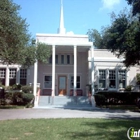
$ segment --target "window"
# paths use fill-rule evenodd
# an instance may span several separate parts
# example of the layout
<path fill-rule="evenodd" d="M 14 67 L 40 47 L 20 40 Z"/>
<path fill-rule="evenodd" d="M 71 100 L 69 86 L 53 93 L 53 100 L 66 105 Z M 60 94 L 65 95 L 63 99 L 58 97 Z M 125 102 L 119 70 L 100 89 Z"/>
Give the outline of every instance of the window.
<path fill-rule="evenodd" d="M 73 88 L 74 86 L 74 76 L 71 76 L 70 83 L 70 87 Z M 76 88 L 80 88 L 80 76 L 77 76 L 77 79 Z"/>
<path fill-rule="evenodd" d="M 9 78 L 11 79 L 15 79 L 16 77 L 16 69 L 10 69 L 10 73 Z"/>
<path fill-rule="evenodd" d="M 20 79 L 26 79 L 27 77 L 27 69 L 20 69 Z"/>
<path fill-rule="evenodd" d="M 5 85 L 5 77 L 6 69 L 0 69 L 0 81 L 2 85 Z"/>
<path fill-rule="evenodd" d="M 52 54 L 49 59 L 49 64 L 52 64 Z"/>
<path fill-rule="evenodd" d="M 99 88 L 105 88 L 106 86 L 106 71 L 104 70 L 99 70 Z"/>
<path fill-rule="evenodd" d="M 58 55 L 56 55 L 55 58 L 55 63 L 58 64 Z"/>
<path fill-rule="evenodd" d="M 61 64 L 64 64 L 64 55 L 61 55 Z"/>
<path fill-rule="evenodd" d="M 0 78 L 5 78 L 5 74 L 6 70 L 4 69 L 0 69 Z"/>
<path fill-rule="evenodd" d="M 26 85 L 27 73 L 27 69 L 20 69 L 20 84 L 22 85 Z"/>
<path fill-rule="evenodd" d="M 9 72 L 9 78 L 10 80 L 9 81 L 11 87 L 13 85 L 16 84 L 16 69 L 9 69 L 10 74 Z"/>
<path fill-rule="evenodd" d="M 119 70 L 118 73 L 119 87 L 120 88 L 125 88 L 126 84 L 125 85 L 126 81 L 126 70 Z"/>
<path fill-rule="evenodd" d="M 109 70 L 109 87 L 112 88 L 116 88 L 116 75 L 115 70 Z"/>
<path fill-rule="evenodd" d="M 67 64 L 70 64 L 70 55 L 67 55 Z"/>
<path fill-rule="evenodd" d="M 52 88 L 52 76 L 45 76 L 44 79 L 44 88 Z"/>

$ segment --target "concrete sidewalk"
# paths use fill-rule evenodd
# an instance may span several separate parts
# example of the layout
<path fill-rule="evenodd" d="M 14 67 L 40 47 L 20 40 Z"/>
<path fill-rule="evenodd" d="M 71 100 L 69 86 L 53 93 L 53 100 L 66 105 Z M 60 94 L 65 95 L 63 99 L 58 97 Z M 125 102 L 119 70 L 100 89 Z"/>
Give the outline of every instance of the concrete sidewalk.
<path fill-rule="evenodd" d="M 33 119 L 42 118 L 76 118 L 106 118 L 108 119 L 113 118 L 130 119 L 140 119 L 140 113 L 138 112 L 123 111 L 117 110 L 107 110 L 103 109 L 93 110 L 86 110 L 68 109 L 60 109 L 56 108 L 58 109 L 0 109 L 0 120 L 4 120 L 21 119 L 30 119 L 35 118 Z"/>

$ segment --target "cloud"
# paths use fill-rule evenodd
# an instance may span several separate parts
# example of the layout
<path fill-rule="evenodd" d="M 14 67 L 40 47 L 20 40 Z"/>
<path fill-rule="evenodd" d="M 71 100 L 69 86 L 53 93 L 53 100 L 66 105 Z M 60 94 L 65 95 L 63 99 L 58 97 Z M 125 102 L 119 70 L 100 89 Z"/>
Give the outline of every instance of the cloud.
<path fill-rule="evenodd" d="M 115 5 L 116 5 L 120 4 L 121 0 L 102 0 L 102 4 L 103 4 L 102 8 L 100 8 L 100 10 L 105 9 L 113 9 Z"/>

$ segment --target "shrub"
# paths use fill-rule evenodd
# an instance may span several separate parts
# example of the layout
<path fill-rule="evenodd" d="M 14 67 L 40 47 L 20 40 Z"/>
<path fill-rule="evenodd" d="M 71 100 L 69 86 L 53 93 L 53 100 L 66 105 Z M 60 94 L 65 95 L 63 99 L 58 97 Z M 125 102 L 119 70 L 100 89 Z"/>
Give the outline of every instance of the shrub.
<path fill-rule="evenodd" d="M 12 90 L 12 86 L 5 86 L 5 90 Z"/>
<path fill-rule="evenodd" d="M 102 91 L 99 92 L 94 95 L 95 99 L 97 105 L 136 105 L 137 103 L 137 99 L 140 98 L 140 92 L 129 92 L 131 91 L 123 92 L 100 92 Z"/>
<path fill-rule="evenodd" d="M 24 93 L 33 93 L 33 87 L 31 86 L 25 85 L 27 86 L 22 86 L 21 89 Z"/>
<path fill-rule="evenodd" d="M 140 74 L 138 72 L 136 76 L 137 82 L 137 84 L 140 85 Z"/>
<path fill-rule="evenodd" d="M 13 90 L 21 90 L 21 85 L 19 84 L 14 84 L 12 87 Z"/>
<path fill-rule="evenodd" d="M 21 92 L 6 92 L 5 97 L 5 101 L 11 104 L 18 105 L 27 105 L 34 97 L 34 95 L 33 94 L 29 94 Z"/>
<path fill-rule="evenodd" d="M 133 86 L 129 85 L 125 88 L 125 91 L 131 91 L 132 89 L 132 87 Z"/>
<path fill-rule="evenodd" d="M 23 95 L 23 99 L 24 105 L 27 105 L 28 104 L 33 100 L 34 96 L 33 94 L 28 94 L 24 93 Z"/>

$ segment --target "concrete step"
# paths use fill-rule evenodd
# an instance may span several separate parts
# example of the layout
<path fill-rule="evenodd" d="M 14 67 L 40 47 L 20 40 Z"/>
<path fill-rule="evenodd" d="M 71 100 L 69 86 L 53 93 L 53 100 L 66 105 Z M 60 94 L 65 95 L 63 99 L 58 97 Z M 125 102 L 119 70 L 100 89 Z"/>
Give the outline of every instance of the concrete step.
<path fill-rule="evenodd" d="M 75 96 L 77 97 L 73 96 L 54 96 L 56 97 L 48 96 L 40 96 L 39 101 L 39 106 L 44 106 L 53 105 L 60 106 L 58 105 L 65 107 L 69 107 L 69 106 L 73 107 L 77 106 L 78 107 L 87 107 L 91 106 L 89 103 L 88 97 L 84 96 Z"/>

